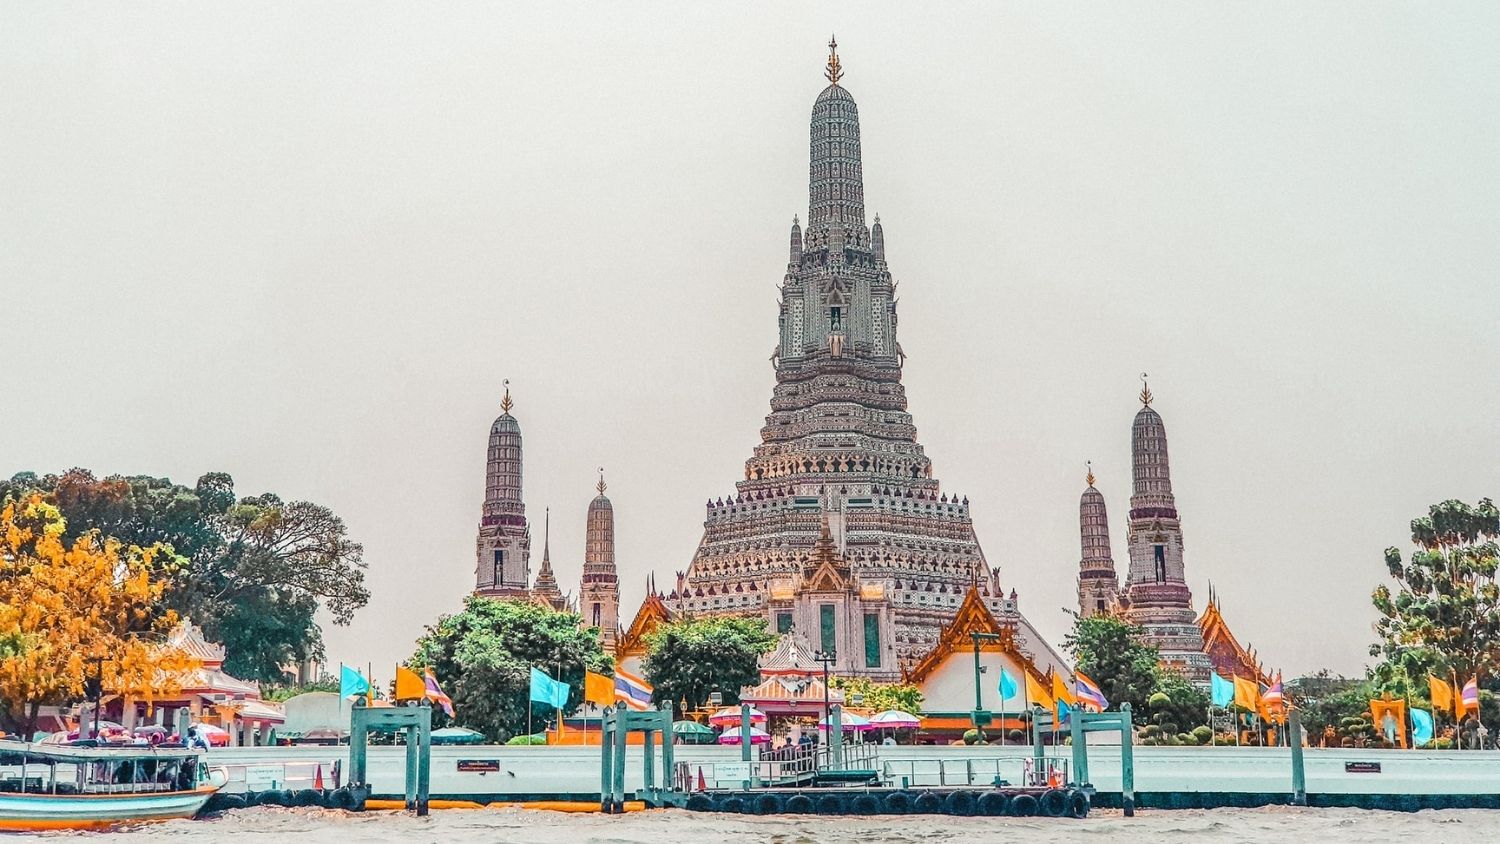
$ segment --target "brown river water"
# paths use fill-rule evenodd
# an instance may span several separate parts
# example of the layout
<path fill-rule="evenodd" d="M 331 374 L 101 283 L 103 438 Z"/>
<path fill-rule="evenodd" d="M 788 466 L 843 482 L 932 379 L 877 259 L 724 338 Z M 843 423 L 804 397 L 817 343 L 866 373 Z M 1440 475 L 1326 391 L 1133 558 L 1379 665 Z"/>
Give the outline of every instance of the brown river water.
<path fill-rule="evenodd" d="M 1084 820 L 904 816 L 822 818 L 811 816 L 764 817 L 676 811 L 651 811 L 618 816 L 561 813 L 523 809 L 441 810 L 424 819 L 390 811 L 352 814 L 329 810 L 260 807 L 230 812 L 213 819 L 152 824 L 84 837 L 95 840 L 201 842 L 330 842 L 385 842 L 389 844 L 495 842 L 510 844 L 714 844 L 721 842 L 892 844 L 1040 841 L 1115 844 L 1212 841 L 1293 844 L 1309 841 L 1363 842 L 1418 841 L 1435 844 L 1446 841 L 1500 841 L 1500 810 L 1430 810 L 1409 814 L 1351 809 L 1294 809 L 1142 810 L 1132 819 L 1116 811 L 1098 810 Z"/>

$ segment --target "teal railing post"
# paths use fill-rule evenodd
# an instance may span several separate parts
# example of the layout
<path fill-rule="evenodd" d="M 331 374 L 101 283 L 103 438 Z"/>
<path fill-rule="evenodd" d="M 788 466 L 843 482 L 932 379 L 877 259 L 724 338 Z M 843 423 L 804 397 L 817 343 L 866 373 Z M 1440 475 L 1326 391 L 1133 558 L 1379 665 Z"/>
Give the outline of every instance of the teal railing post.
<path fill-rule="evenodd" d="M 1293 804 L 1299 806 L 1307 806 L 1307 801 L 1302 729 L 1300 722 L 1300 712 L 1293 707 L 1287 717 L 1288 737 L 1291 753 Z"/>
<path fill-rule="evenodd" d="M 601 813 L 610 814 L 613 788 L 612 783 L 612 776 L 613 764 L 612 755 L 614 738 L 613 733 L 615 718 L 613 707 L 604 707 L 601 741 Z"/>
<path fill-rule="evenodd" d="M 419 749 L 419 755 L 417 777 L 417 816 L 424 816 L 428 815 L 430 800 L 431 736 L 431 703 L 423 699 L 418 706 L 419 718 L 415 731 Z"/>
<path fill-rule="evenodd" d="M 654 721 L 643 730 L 643 767 L 644 795 L 646 800 L 655 803 L 656 780 L 655 771 L 655 750 L 654 743 L 657 737 Z"/>
<path fill-rule="evenodd" d="M 1133 749 L 1133 732 L 1131 707 L 1128 702 L 1122 704 L 1120 708 L 1122 806 L 1125 817 L 1133 817 L 1135 807 Z"/>
<path fill-rule="evenodd" d="M 835 704 L 831 706 L 827 718 L 829 723 L 827 725 L 831 749 L 830 762 L 834 769 L 840 771 L 844 770 L 843 759 L 842 734 L 842 705 Z"/>
<path fill-rule="evenodd" d="M 616 724 L 613 766 L 613 812 L 618 814 L 624 811 L 627 752 L 627 743 L 629 730 L 627 713 L 619 710 Z"/>
<path fill-rule="evenodd" d="M 675 762 L 674 758 L 672 726 L 672 715 L 671 704 L 663 704 L 658 716 L 660 729 L 659 733 L 662 747 L 663 788 L 673 792 L 677 790 Z"/>
<path fill-rule="evenodd" d="M 1044 763 L 1043 730 L 1039 728 L 1038 719 L 1043 713 L 1039 706 L 1032 710 L 1030 719 L 1033 747 L 1033 772 L 1041 772 Z M 1030 782 L 1023 782 L 1023 785 L 1030 785 Z"/>
<path fill-rule="evenodd" d="M 420 750 L 415 733 L 414 727 L 408 727 L 399 731 L 405 741 L 405 764 L 404 797 L 406 811 L 415 811 L 417 807 L 417 784 L 418 755 Z"/>
<path fill-rule="evenodd" d="M 350 784 L 363 786 L 368 784 L 367 777 L 367 749 L 368 729 L 366 718 L 364 697 L 356 700 L 351 710 L 350 755 Z"/>
<path fill-rule="evenodd" d="M 1082 785 L 1088 781 L 1087 741 L 1084 719 L 1091 717 L 1080 709 L 1073 712 L 1070 718 L 1070 734 L 1072 745 L 1073 776 L 1072 780 L 1075 784 Z"/>
<path fill-rule="evenodd" d="M 752 759 L 752 747 L 753 741 L 751 716 L 750 712 L 751 706 L 747 703 L 742 703 L 740 709 L 740 739 L 742 761 L 746 763 L 748 772 Z M 752 774 L 746 773 L 746 779 L 742 781 L 742 785 L 747 791 L 751 786 Z"/>

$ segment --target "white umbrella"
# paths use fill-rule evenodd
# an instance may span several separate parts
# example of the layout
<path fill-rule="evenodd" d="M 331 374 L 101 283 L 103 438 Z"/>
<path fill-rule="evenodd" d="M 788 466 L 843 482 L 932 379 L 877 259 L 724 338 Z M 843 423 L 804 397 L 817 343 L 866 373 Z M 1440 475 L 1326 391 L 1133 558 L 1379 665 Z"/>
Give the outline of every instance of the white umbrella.
<path fill-rule="evenodd" d="M 870 725 L 875 728 L 886 729 L 900 729 L 917 728 L 922 725 L 919 717 L 900 710 L 886 710 L 870 718 Z"/>
<path fill-rule="evenodd" d="M 862 730 L 869 729 L 873 726 L 868 719 L 854 713 L 846 711 L 842 713 L 840 721 L 842 730 Z M 829 727 L 829 719 L 826 717 L 818 722 L 819 729 L 827 730 Z"/>
<path fill-rule="evenodd" d="M 740 744 L 741 740 L 741 732 L 737 729 L 731 729 L 724 732 L 717 740 L 719 744 Z M 771 740 L 769 734 L 762 730 L 752 727 L 751 730 L 751 744 L 758 744 L 768 743 Z"/>

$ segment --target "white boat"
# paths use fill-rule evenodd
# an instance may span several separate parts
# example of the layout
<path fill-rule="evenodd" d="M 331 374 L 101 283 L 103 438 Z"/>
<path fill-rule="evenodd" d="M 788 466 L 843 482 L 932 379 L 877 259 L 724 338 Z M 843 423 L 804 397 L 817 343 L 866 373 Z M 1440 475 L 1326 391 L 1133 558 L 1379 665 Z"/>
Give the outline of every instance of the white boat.
<path fill-rule="evenodd" d="M 0 741 L 0 831 L 39 831 L 63 829 L 102 829 L 120 824 L 194 817 L 223 783 L 208 782 L 208 772 L 196 750 L 147 746 L 101 747 L 45 745 Z"/>

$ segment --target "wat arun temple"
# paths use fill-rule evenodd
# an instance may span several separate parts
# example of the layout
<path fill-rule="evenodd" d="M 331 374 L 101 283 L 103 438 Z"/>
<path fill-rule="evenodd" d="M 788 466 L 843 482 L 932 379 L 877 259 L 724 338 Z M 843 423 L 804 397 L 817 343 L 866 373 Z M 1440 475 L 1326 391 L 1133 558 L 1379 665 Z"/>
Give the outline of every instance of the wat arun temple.
<path fill-rule="evenodd" d="M 486 494 L 477 540 L 477 594 L 535 600 L 579 612 L 624 665 L 639 664 L 646 632 L 674 617 L 729 614 L 760 616 L 785 640 L 771 660 L 807 661 L 820 652 L 832 660 L 832 673 L 892 682 L 920 676 L 939 654 L 968 646 L 971 632 L 995 630 L 1014 659 L 1039 676 L 1068 671 L 1064 660 L 1021 613 L 1016 590 L 1003 590 L 999 570 L 988 563 L 975 532 L 968 498 L 945 492 L 920 442 L 901 379 L 905 357 L 898 333 L 897 284 L 886 254 L 886 236 L 878 216 L 867 223 L 858 106 L 845 86 L 836 44 L 831 43 L 824 87 L 813 103 L 810 121 L 808 211 L 805 227 L 793 218 L 776 317 L 779 336 L 772 360 L 776 382 L 761 435 L 731 495 L 709 499 L 699 545 L 668 591 L 650 577 L 646 599 L 632 617 L 620 612 L 613 543 L 613 510 L 601 476 L 588 512 L 585 574 L 577 598 L 562 595 L 552 571 L 547 536 L 538 578 L 529 584 L 530 531 L 521 490 L 521 436 L 507 389 L 502 415 L 491 428 Z M 1213 601 L 1199 618 L 1185 580 L 1181 527 L 1171 489 L 1164 427 L 1147 388 L 1131 432 L 1135 474 L 1128 532 L 1130 562 L 1124 588 L 1117 583 L 1103 498 L 1090 471 L 1080 508 L 1079 614 L 1118 613 L 1143 626 L 1167 663 L 1202 682 L 1213 667 L 1260 672 L 1253 655 L 1230 635 Z"/>

